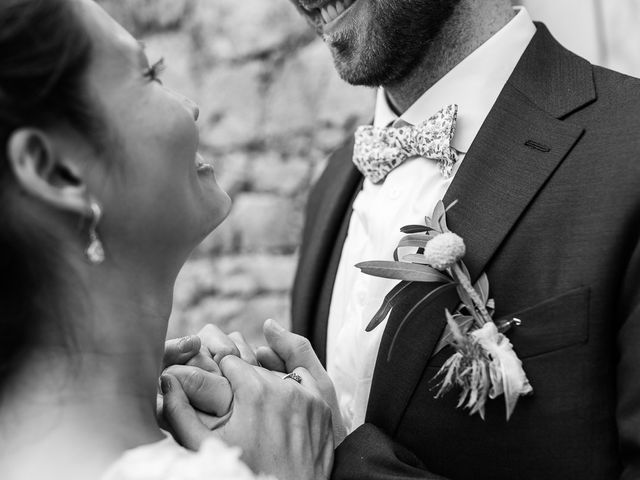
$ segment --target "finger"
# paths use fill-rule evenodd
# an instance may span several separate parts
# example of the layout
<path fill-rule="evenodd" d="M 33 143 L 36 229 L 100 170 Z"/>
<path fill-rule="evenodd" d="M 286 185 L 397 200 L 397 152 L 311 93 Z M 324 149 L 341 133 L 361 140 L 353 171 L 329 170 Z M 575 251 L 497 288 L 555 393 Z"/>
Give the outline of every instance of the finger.
<path fill-rule="evenodd" d="M 227 336 L 233 341 L 240 352 L 240 355 L 243 360 L 251 365 L 258 366 L 258 361 L 256 356 L 253 350 L 246 341 L 244 337 L 241 333 L 237 332 L 233 332 Z"/>
<path fill-rule="evenodd" d="M 232 414 L 230 413 L 222 417 L 219 417 L 201 412 L 196 409 L 196 414 L 198 418 L 206 428 L 210 430 L 210 431 L 215 430 L 225 425 L 228 421 Z"/>
<path fill-rule="evenodd" d="M 297 375 L 297 377 L 301 379 L 299 383 L 295 378 L 284 376 L 282 377 L 283 381 L 290 382 L 294 382 L 299 384 L 303 388 L 307 390 L 317 397 L 322 398 L 322 396 L 316 381 L 313 377 L 308 370 L 302 367 L 298 367 L 291 373 Z"/>
<path fill-rule="evenodd" d="M 247 394 L 254 396 L 259 396 L 264 383 L 255 371 L 260 368 L 252 366 L 237 357 L 229 355 L 225 357 L 221 360 L 219 365 L 223 374 L 228 380 L 231 386 L 234 398 Z"/>
<path fill-rule="evenodd" d="M 156 420 L 158 423 L 158 425 L 162 430 L 169 431 L 170 429 L 163 415 L 163 394 L 158 393 L 156 397 Z M 159 379 L 159 384 L 161 383 Z"/>
<path fill-rule="evenodd" d="M 275 353 L 271 347 L 262 346 L 257 349 L 256 354 L 257 359 L 260 365 L 264 368 L 269 370 L 282 372 L 286 370 L 286 366 L 283 360 Z"/>
<path fill-rule="evenodd" d="M 286 330 L 280 325 L 272 319 L 268 319 L 264 325 L 264 334 L 268 344 L 277 355 L 284 361 L 287 371 L 289 372 L 298 367 L 304 367 L 317 379 L 322 378 L 326 376 L 326 372 L 314 351 L 309 341 L 304 337 L 292 333 Z"/>
<path fill-rule="evenodd" d="M 188 361 L 186 365 L 199 368 L 212 373 L 221 374 L 218 364 L 214 360 L 207 349 L 203 347 L 198 354 Z"/>
<path fill-rule="evenodd" d="M 204 347 L 208 350 L 210 354 L 217 363 L 219 363 L 221 359 L 228 355 L 232 355 L 240 357 L 240 352 L 233 341 L 217 327 L 215 325 L 207 324 L 198 334 Z"/>
<path fill-rule="evenodd" d="M 200 411 L 220 417 L 228 413 L 233 397 L 230 385 L 227 379 L 220 375 L 212 373 L 206 371 L 195 367 L 175 365 L 167 369 L 165 373 L 174 377 L 178 380 L 191 405 Z"/>
<path fill-rule="evenodd" d="M 177 441 L 186 447 L 192 450 L 198 450 L 209 431 L 199 420 L 194 409 L 190 404 L 178 380 L 170 375 L 163 375 L 161 378 L 161 386 L 163 393 L 163 415 L 170 427 Z"/>
<path fill-rule="evenodd" d="M 179 364 L 184 364 L 187 362 L 199 352 L 201 347 L 201 341 L 199 337 L 195 335 L 191 335 L 176 339 L 169 340 L 165 342 L 165 349 L 163 357 L 163 367 L 165 368 L 170 365 Z"/>
<path fill-rule="evenodd" d="M 336 400 L 332 402 L 327 400 L 327 399 L 321 390 L 316 378 L 305 368 L 300 367 L 293 370 L 302 380 L 299 384 L 316 397 L 321 398 L 325 401 L 331 410 L 332 418 L 332 425 L 334 436 L 334 441 L 336 445 L 340 444 L 347 434 L 342 415 Z M 295 381 L 295 380 L 288 378 L 283 379 L 287 381 Z"/>

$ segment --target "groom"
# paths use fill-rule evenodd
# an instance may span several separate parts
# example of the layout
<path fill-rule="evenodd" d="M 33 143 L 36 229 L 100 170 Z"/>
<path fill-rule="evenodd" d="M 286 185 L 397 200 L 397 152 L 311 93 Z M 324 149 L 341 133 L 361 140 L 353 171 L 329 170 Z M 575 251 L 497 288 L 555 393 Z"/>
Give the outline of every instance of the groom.
<path fill-rule="evenodd" d="M 450 173 L 438 162 L 447 161 L 408 154 L 408 159 L 385 176 L 359 155 L 359 169 L 353 164 L 354 142 L 351 137 L 333 156 L 311 195 L 293 301 L 293 329 L 310 338 L 334 382 L 349 435 L 336 451 L 334 479 L 640 479 L 640 81 L 594 66 L 561 47 L 542 24 L 534 24 L 525 9 L 514 10 L 506 0 L 290 0 L 324 39 L 345 82 L 379 88 L 373 123 L 376 127 L 419 125 L 447 105 L 459 106 L 452 146 L 456 153 Z M 394 282 L 366 276 L 353 266 L 367 260 L 391 260 L 403 225 L 423 223 L 439 199 L 455 206 L 446 214 L 449 228 L 466 240 L 465 261 L 474 279 L 486 271 L 496 305 L 495 318 L 520 318 L 523 324 L 507 332 L 533 387 L 533 395 L 521 399 L 508 423 L 501 398 L 488 401 L 485 421 L 456 407 L 457 394 L 435 399 L 433 377 L 453 350 L 435 351 L 446 324 L 444 309 L 454 310 L 459 299 L 454 291 L 424 305 L 417 305 L 429 286 L 404 299 L 375 331 L 364 330 Z M 413 309 L 389 357 L 390 345 L 404 316 Z"/>

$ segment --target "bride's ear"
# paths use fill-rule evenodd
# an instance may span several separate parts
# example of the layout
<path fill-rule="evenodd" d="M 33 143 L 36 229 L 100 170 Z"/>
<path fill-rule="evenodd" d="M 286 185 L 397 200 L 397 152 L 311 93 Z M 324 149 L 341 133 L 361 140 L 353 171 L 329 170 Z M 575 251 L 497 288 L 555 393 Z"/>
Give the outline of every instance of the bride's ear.
<path fill-rule="evenodd" d="M 20 188 L 29 194 L 58 209 L 83 215 L 87 213 L 87 203 L 86 186 L 82 178 L 82 169 L 79 160 L 62 153 L 56 146 L 56 142 L 44 131 L 34 128 L 21 128 L 12 133 L 7 143 L 7 154 L 8 160 Z"/>

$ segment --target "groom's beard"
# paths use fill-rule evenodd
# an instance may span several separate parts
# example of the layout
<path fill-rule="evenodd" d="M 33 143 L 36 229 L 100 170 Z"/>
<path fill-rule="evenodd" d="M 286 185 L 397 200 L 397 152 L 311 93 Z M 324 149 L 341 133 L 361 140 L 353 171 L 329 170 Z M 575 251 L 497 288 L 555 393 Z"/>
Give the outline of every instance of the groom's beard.
<path fill-rule="evenodd" d="M 429 45 L 453 13 L 460 0 L 359 0 L 367 3 L 362 14 L 357 16 L 350 25 L 336 33 L 322 36 L 331 49 L 336 68 L 342 79 L 351 84 L 374 87 L 392 85 L 411 73 L 429 49 Z"/>

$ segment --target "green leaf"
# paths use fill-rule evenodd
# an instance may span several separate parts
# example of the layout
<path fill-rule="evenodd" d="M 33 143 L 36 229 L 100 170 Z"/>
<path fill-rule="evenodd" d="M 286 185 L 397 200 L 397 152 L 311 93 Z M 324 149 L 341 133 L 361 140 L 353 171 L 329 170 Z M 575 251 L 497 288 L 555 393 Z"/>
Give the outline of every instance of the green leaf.
<path fill-rule="evenodd" d="M 445 211 L 447 212 L 456 205 L 459 201 L 458 199 L 457 199 L 453 201 L 447 206 Z"/>
<path fill-rule="evenodd" d="M 436 205 L 432 217 L 432 223 L 437 225 L 442 233 L 447 231 L 446 224 L 446 213 L 444 205 L 440 199 Z M 443 227 L 444 224 L 444 229 Z"/>
<path fill-rule="evenodd" d="M 476 312 L 475 303 L 474 305 L 473 301 L 468 293 L 463 287 L 459 285 L 457 289 L 458 294 L 461 300 L 464 304 L 469 312 L 474 313 Z"/>
<path fill-rule="evenodd" d="M 388 292 L 381 306 L 367 326 L 365 330 L 367 332 L 374 330 L 387 316 L 401 298 L 401 294 L 406 291 L 409 286 L 413 285 L 413 282 L 401 282 L 392 289 L 392 290 Z"/>
<path fill-rule="evenodd" d="M 482 318 L 480 318 L 475 305 L 471 297 L 467 291 L 463 287 L 459 285 L 458 288 L 458 294 L 460 298 L 466 307 L 469 313 L 470 313 L 477 319 L 480 324 L 484 323 L 483 322 Z M 459 264 L 464 274 L 469 280 L 471 282 L 470 278 L 470 274 L 464 262 L 460 261 Z"/>
<path fill-rule="evenodd" d="M 428 266 L 402 262 L 386 261 L 370 261 L 357 264 L 356 267 L 360 269 L 364 273 L 372 276 L 391 279 L 431 283 L 451 283 L 452 279 L 435 269 Z"/>
<path fill-rule="evenodd" d="M 414 313 L 423 305 L 430 301 L 434 300 L 441 295 L 456 287 L 458 283 L 453 282 L 439 286 L 428 293 L 428 294 L 415 304 L 403 318 L 398 327 L 395 333 L 390 346 L 387 358 L 388 363 L 390 360 L 397 340 L 404 326 Z"/>
<path fill-rule="evenodd" d="M 398 248 L 407 247 L 424 248 L 429 241 L 434 237 L 430 235 L 418 234 L 413 234 L 411 235 L 407 235 L 402 238 L 398 244 Z"/>
<path fill-rule="evenodd" d="M 482 300 L 485 305 L 485 307 L 489 299 L 489 282 L 487 274 L 483 273 L 480 277 L 476 283 L 475 288 Z"/>
<path fill-rule="evenodd" d="M 425 265 L 429 265 L 424 255 L 414 254 L 410 254 L 402 256 L 402 261 L 407 262 L 415 263 Z"/>
<path fill-rule="evenodd" d="M 433 228 L 431 217 L 425 216 L 425 224 L 430 231 L 437 231 L 437 229 L 435 228 Z M 438 233 L 440 233 L 439 231 Z"/>
<path fill-rule="evenodd" d="M 447 326 L 444 333 L 433 352 L 432 356 L 436 355 L 445 348 L 449 345 L 452 345 L 454 337 L 454 332 Z M 473 316 L 467 316 L 457 315 L 453 317 L 455 321 L 463 335 L 467 334 L 472 326 L 473 326 L 474 318 Z"/>
<path fill-rule="evenodd" d="M 400 229 L 402 233 L 409 234 L 413 234 L 417 233 L 428 232 L 429 230 L 428 226 L 422 225 L 408 225 L 406 226 L 405 226 Z"/>

